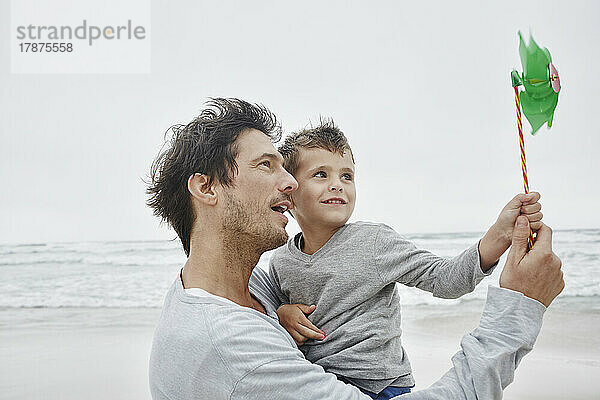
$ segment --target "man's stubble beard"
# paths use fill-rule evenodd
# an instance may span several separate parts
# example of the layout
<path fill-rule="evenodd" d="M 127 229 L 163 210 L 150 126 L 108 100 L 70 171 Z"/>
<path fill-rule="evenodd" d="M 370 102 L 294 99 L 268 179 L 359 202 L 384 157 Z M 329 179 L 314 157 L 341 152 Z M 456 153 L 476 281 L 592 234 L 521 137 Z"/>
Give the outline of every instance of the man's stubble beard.
<path fill-rule="evenodd" d="M 284 228 L 275 226 L 269 213 L 264 211 L 258 203 L 252 201 L 245 203 L 239 200 L 234 196 L 226 194 L 227 204 L 225 214 L 222 220 L 222 226 L 226 241 L 233 246 L 239 246 L 240 249 L 247 249 L 252 248 L 260 254 L 278 247 L 286 243 L 288 238 L 287 233 Z"/>

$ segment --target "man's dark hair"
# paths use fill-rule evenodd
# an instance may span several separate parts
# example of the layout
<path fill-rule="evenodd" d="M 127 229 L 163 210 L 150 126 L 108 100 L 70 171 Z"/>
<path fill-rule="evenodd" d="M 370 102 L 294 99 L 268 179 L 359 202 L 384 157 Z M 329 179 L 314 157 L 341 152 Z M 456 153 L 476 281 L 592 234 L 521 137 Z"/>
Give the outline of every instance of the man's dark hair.
<path fill-rule="evenodd" d="M 286 137 L 283 143 L 278 149 L 284 160 L 284 167 L 290 174 L 295 176 L 298 167 L 299 159 L 299 148 L 319 148 L 343 155 L 347 151 L 349 151 L 354 164 L 354 158 L 349 143 L 343 132 L 337 127 L 332 119 L 320 118 L 319 125 L 310 127 L 293 133 Z"/>
<path fill-rule="evenodd" d="M 172 226 L 181 240 L 185 253 L 189 256 L 190 248 L 191 230 L 196 217 L 193 210 L 187 183 L 190 176 L 199 173 L 207 175 L 209 185 L 216 181 L 225 186 L 230 185 L 238 167 L 235 160 L 239 150 L 235 143 L 240 133 L 251 128 L 262 132 L 276 143 L 281 137 L 281 129 L 274 114 L 262 105 L 253 104 L 234 98 L 214 98 L 208 101 L 198 117 L 186 125 L 175 125 L 168 129 L 165 135 L 171 134 L 170 140 L 152 164 L 148 186 L 146 192 L 150 196 L 146 204 L 153 209 L 153 213 Z"/>

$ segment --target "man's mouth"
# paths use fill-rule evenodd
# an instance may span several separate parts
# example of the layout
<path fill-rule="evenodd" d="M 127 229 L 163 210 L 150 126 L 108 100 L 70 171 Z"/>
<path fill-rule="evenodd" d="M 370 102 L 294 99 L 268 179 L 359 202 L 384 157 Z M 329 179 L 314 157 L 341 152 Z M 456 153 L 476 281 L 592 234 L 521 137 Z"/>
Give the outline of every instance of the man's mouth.
<path fill-rule="evenodd" d="M 272 210 L 279 213 L 283 214 L 284 213 L 291 207 L 291 203 L 290 202 L 286 200 L 278 203 L 272 206 L 271 207 Z"/>
<path fill-rule="evenodd" d="M 347 204 L 347 203 L 344 199 L 338 198 L 331 198 L 321 202 L 321 203 L 326 204 Z"/>

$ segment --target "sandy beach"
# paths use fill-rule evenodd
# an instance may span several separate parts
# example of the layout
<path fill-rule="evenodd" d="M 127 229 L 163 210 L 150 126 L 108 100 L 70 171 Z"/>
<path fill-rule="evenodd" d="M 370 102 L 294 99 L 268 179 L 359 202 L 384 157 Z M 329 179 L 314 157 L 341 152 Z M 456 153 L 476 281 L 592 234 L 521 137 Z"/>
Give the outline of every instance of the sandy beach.
<path fill-rule="evenodd" d="M 571 400 L 586 399 L 600 399 L 600 339 L 596 333 L 600 328 L 600 313 L 597 308 L 574 311 L 564 304 L 557 307 L 550 307 L 545 314 L 543 326 L 533 351 L 525 357 L 515 373 L 515 381 L 505 390 L 504 399 L 510 400 L 567 399 Z M 417 307 L 404 307 L 405 312 L 403 337 L 404 345 L 409 355 L 417 382 L 416 389 L 425 388 L 437 380 L 451 365 L 450 358 L 458 350 L 460 339 L 464 334 L 477 326 L 480 315 L 481 305 L 472 305 L 462 314 L 460 305 L 452 310 L 461 314 L 445 316 L 443 311 L 436 312 L 433 306 Z M 419 313 L 427 316 L 420 319 Z"/>
<path fill-rule="evenodd" d="M 42 308 L 18 309 L 0 309 L 0 395 L 1 399 L 129 399 L 148 399 L 147 365 L 155 322 L 160 314 L 160 309 L 70 308 L 46 309 Z M 600 328 L 600 311 L 596 308 L 573 311 L 563 305 L 549 310 L 546 314 L 543 328 L 534 351 L 527 356 L 517 371 L 515 381 L 505 392 L 505 400 L 525 399 L 600 399 L 600 340 L 596 334 Z M 412 363 L 417 382 L 417 389 L 426 387 L 442 375 L 450 366 L 450 358 L 458 348 L 460 337 L 478 324 L 482 302 L 474 302 L 456 307 L 416 306 L 404 306 L 404 342 Z"/>

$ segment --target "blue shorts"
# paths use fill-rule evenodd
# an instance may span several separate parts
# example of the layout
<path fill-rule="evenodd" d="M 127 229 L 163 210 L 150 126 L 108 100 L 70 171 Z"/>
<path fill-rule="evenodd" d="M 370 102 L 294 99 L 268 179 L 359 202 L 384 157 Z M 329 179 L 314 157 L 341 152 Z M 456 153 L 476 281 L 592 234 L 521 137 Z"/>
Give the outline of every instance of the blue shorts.
<path fill-rule="evenodd" d="M 377 394 L 360 388 L 361 391 L 369 396 L 375 400 L 388 400 L 399 395 L 406 394 L 411 392 L 411 387 L 398 387 L 388 386 L 384 390 Z"/>
<path fill-rule="evenodd" d="M 397 387 L 389 386 L 385 388 L 385 389 L 378 393 L 374 393 L 364 389 L 357 387 L 362 392 L 370 397 L 375 400 L 388 400 L 394 397 L 404 394 L 410 393 L 413 386 L 409 387 Z M 345 383 L 353 385 L 352 383 L 342 377 L 338 376 L 338 379 Z"/>

